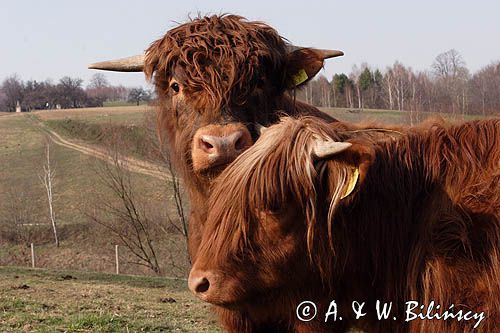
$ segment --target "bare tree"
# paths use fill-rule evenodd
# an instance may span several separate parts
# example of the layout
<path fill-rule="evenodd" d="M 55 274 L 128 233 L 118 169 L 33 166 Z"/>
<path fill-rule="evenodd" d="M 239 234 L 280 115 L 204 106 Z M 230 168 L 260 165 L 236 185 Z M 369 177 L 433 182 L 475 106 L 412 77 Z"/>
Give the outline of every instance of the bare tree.
<path fill-rule="evenodd" d="M 437 77 L 445 78 L 453 78 L 459 76 L 465 67 L 465 63 L 462 57 L 454 48 L 449 51 L 439 54 L 436 58 L 432 66 L 434 73 Z"/>
<path fill-rule="evenodd" d="M 50 144 L 47 140 L 46 147 L 46 160 L 43 166 L 43 173 L 39 175 L 39 178 L 46 191 L 48 203 L 49 212 L 49 216 L 51 223 L 56 247 L 59 247 L 59 241 L 58 237 L 57 228 L 56 217 L 53 205 L 54 199 L 53 192 L 53 188 L 55 177 L 55 168 L 51 166 L 50 149 Z"/>
<path fill-rule="evenodd" d="M 478 113 L 478 109 L 482 115 L 493 114 L 500 110 L 500 62 L 496 62 L 484 67 L 476 73 L 474 74 L 469 83 L 471 97 L 469 103 L 471 105 L 471 109 Z"/>
<path fill-rule="evenodd" d="M 442 87 L 441 92 L 441 99 L 443 99 L 445 103 L 451 106 L 452 113 L 456 113 L 458 109 L 463 113 L 465 113 L 467 104 L 467 82 L 469 78 L 469 72 L 461 55 L 456 50 L 452 49 L 448 51 L 440 54 L 436 58 L 432 66 L 434 74 Z"/>
<path fill-rule="evenodd" d="M 176 229 L 178 229 L 186 239 L 186 243 L 188 239 L 188 222 L 185 213 L 183 198 L 180 180 L 175 171 L 169 152 L 164 152 L 163 155 L 164 160 L 167 166 L 169 177 L 166 178 L 167 183 L 171 185 L 172 192 L 176 210 L 176 216 L 180 222 L 180 228 L 177 227 L 177 225 L 170 216 L 166 216 L 170 225 L 174 225 Z"/>
<path fill-rule="evenodd" d="M 158 275 L 161 271 L 156 248 L 153 241 L 156 232 L 155 228 L 157 224 L 147 215 L 145 205 L 137 198 L 131 180 L 131 175 L 126 166 L 126 162 L 119 154 L 117 150 L 110 154 L 112 159 L 111 164 L 104 160 L 97 163 L 96 172 L 101 182 L 107 189 L 112 191 L 114 198 L 118 200 L 117 204 L 110 200 L 99 199 L 97 206 L 93 213 L 86 215 L 94 222 L 101 225 L 112 232 L 121 242 L 138 260 L 134 264 L 145 266 Z M 100 216 L 97 211 L 103 213 Z"/>
<path fill-rule="evenodd" d="M 20 78 L 16 75 L 12 75 L 4 80 L 1 87 L 3 97 L 2 100 L 2 105 L 0 105 L 0 109 L 2 109 L 11 112 L 15 111 L 17 102 L 22 103 L 24 96 L 24 85 Z"/>
<path fill-rule="evenodd" d="M 91 78 L 89 84 L 85 90 L 88 96 L 96 99 L 101 106 L 104 101 L 109 100 L 113 89 L 110 85 L 105 75 L 101 73 L 95 73 Z"/>
<path fill-rule="evenodd" d="M 187 248 L 188 232 L 188 220 L 185 214 L 185 201 L 181 184 L 181 180 L 178 176 L 171 158 L 170 152 L 164 144 L 158 138 L 155 115 L 155 112 L 150 111 L 145 114 L 144 123 L 144 127 L 147 133 L 147 141 L 149 146 L 158 153 L 163 163 L 166 167 L 167 174 L 165 178 L 165 182 L 168 189 L 172 191 L 172 195 L 174 200 L 176 212 L 175 218 L 171 218 L 168 214 L 166 217 L 168 224 L 183 234 L 186 240 L 186 246 Z M 180 225 L 174 221 L 176 220 L 180 221 Z"/>
<path fill-rule="evenodd" d="M 362 107 L 362 103 L 360 87 L 359 77 L 361 73 L 361 69 L 356 65 L 353 65 L 352 70 L 349 76 L 349 77 L 352 81 L 353 82 L 356 89 L 356 94 L 358 101 L 358 108 L 361 109 Z"/>
<path fill-rule="evenodd" d="M 86 99 L 87 97 L 82 87 L 83 80 L 79 78 L 73 78 L 66 76 L 59 80 L 59 82 L 55 90 L 55 101 L 59 104 L 64 108 L 73 108 L 82 107 L 86 105 Z"/>
<path fill-rule="evenodd" d="M 129 93 L 128 100 L 130 102 L 135 102 L 137 106 L 138 105 L 142 102 L 147 102 L 151 100 L 151 95 L 150 91 L 143 89 L 145 88 L 140 87 L 138 88 L 132 88 Z"/>
<path fill-rule="evenodd" d="M 91 78 L 89 83 L 88 88 L 95 89 L 99 89 L 108 87 L 110 85 L 109 82 L 104 74 L 100 73 L 95 73 Z"/>

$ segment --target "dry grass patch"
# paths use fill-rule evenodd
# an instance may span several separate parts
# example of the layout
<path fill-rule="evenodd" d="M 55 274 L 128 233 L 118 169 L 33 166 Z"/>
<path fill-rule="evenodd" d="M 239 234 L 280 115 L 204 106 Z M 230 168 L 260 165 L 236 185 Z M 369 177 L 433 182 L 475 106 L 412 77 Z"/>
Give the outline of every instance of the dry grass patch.
<path fill-rule="evenodd" d="M 195 299 L 187 289 L 185 280 L 169 280 L 162 278 L 144 277 L 62 271 L 33 270 L 7 267 L 0 268 L 0 331 L 5 332 L 35 331 L 40 332 L 191 332 L 219 332 L 214 316 L 207 305 Z"/>

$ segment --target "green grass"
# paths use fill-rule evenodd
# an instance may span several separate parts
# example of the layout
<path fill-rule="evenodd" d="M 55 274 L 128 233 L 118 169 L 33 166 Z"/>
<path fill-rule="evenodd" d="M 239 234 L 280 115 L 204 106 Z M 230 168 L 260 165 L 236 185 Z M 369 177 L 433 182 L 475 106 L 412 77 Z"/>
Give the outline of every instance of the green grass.
<path fill-rule="evenodd" d="M 138 125 L 143 123 L 145 114 L 154 109 L 150 106 L 146 105 L 134 106 L 103 107 L 95 108 L 72 109 L 37 111 L 32 113 L 44 121 L 67 119 L 80 120 L 92 123 L 99 123 L 119 125 Z"/>
<path fill-rule="evenodd" d="M 211 312 L 208 305 L 199 301 L 187 290 L 185 280 L 170 280 L 159 277 L 146 277 L 78 272 L 74 271 L 60 271 L 6 267 L 0 267 L 0 332 L 17 332 L 22 331 L 45 332 L 131 332 L 219 332 L 214 316 Z"/>
<path fill-rule="evenodd" d="M 0 160 L 2 164 L 0 171 L 0 233 L 11 229 L 12 215 L 10 205 L 13 198 L 26 197 L 24 208 L 29 208 L 30 222 L 38 225 L 18 231 L 36 245 L 39 267 L 56 268 L 65 267 L 75 269 L 113 272 L 113 248 L 117 241 L 109 232 L 90 222 L 87 215 L 92 213 L 96 204 L 103 200 L 110 203 L 119 202 L 101 182 L 95 170 L 99 162 L 95 158 L 65 147 L 51 144 L 51 153 L 52 165 L 56 172 L 53 190 L 55 199 L 54 206 L 60 231 L 61 247 L 56 249 L 52 243 L 46 193 L 39 178 L 43 168 L 46 141 L 45 134 L 31 118 L 32 114 L 22 114 L 0 117 Z M 175 207 L 171 201 L 172 193 L 166 181 L 136 173 L 130 173 L 137 197 L 147 203 L 146 209 L 157 219 L 163 219 L 167 211 L 175 219 Z M 185 241 L 181 236 L 174 234 L 166 236 L 162 234 L 162 241 L 159 246 L 160 263 L 168 275 L 185 275 L 187 268 Z M 0 264 L 25 264 L 29 259 L 29 251 L 24 244 L 15 245 L 4 241 L 3 234 L 0 238 Z M 124 262 L 123 272 L 146 274 L 150 273 L 146 268 Z M 131 254 L 123 250 L 123 260 L 132 261 Z M 63 130 L 59 128 L 60 132 L 64 135 Z M 85 138 L 91 138 L 91 133 Z"/>
<path fill-rule="evenodd" d="M 110 148 L 116 146 L 118 140 L 123 151 L 126 155 L 148 160 L 152 160 L 156 159 L 158 163 L 162 162 L 161 158 L 158 154 L 150 140 L 156 140 L 156 134 L 155 129 L 149 131 L 143 124 L 123 124 L 118 121 L 100 122 L 94 122 L 83 119 L 78 119 L 66 118 L 64 119 L 51 119 L 44 122 L 48 127 L 64 137 L 71 140 L 80 140 L 92 144 Z"/>
<path fill-rule="evenodd" d="M 102 138 L 103 134 L 103 127 L 98 124 L 79 119 L 66 118 L 61 120 L 49 120 L 45 121 L 45 124 L 58 133 L 66 137 L 71 137 L 77 139 L 88 141 L 95 143 L 99 143 Z"/>
<path fill-rule="evenodd" d="M 451 121 L 464 121 L 483 118 L 481 115 L 469 115 L 455 114 L 457 115 L 428 112 L 414 112 L 390 110 L 368 109 L 358 110 L 360 109 L 336 108 L 319 108 L 324 112 L 339 120 L 358 123 L 361 122 L 378 122 L 393 125 L 407 125 L 419 123 L 429 118 L 441 117 Z"/>
<path fill-rule="evenodd" d="M 132 106 L 136 106 L 136 103 L 132 102 L 122 101 L 105 101 L 103 104 L 104 107 L 115 107 Z M 140 105 L 148 105 L 148 103 L 146 102 L 141 101 L 139 104 Z"/>
<path fill-rule="evenodd" d="M 46 140 L 44 132 L 38 129 L 26 115 L 13 117 L 5 117 L 0 119 L 0 159 L 2 163 L 0 170 L 0 204 L 7 202 L 11 193 L 15 195 L 22 192 L 30 197 L 36 211 L 36 219 L 42 222 L 47 220 L 47 211 L 45 194 L 39 179 L 44 161 Z M 83 218 L 80 212 L 81 204 L 89 202 L 89 198 L 93 198 L 96 192 L 100 193 L 105 192 L 105 188 L 100 185 L 95 169 L 96 162 L 95 158 L 67 148 L 51 144 L 51 159 L 56 172 L 54 188 L 54 193 L 57 198 L 55 205 L 60 223 L 81 223 Z M 164 204 L 167 197 L 166 186 L 161 180 L 140 174 L 132 174 L 132 180 L 136 183 L 138 188 L 160 204 Z M 94 132 L 89 132 L 86 138 L 91 138 Z"/>

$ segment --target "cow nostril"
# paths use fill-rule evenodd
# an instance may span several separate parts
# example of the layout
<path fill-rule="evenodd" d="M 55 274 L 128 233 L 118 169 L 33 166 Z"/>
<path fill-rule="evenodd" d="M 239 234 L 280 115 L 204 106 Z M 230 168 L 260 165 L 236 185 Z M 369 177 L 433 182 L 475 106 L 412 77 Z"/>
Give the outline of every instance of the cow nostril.
<path fill-rule="evenodd" d="M 213 144 L 212 144 L 206 140 L 205 140 L 202 138 L 200 138 L 200 145 L 203 150 L 207 152 L 211 152 L 214 148 Z"/>
<path fill-rule="evenodd" d="M 243 141 L 241 136 L 240 139 L 239 137 L 235 143 L 235 149 L 238 151 L 243 149 L 244 147 L 244 139 Z"/>
<path fill-rule="evenodd" d="M 209 280 L 203 277 L 196 287 L 195 290 L 196 293 L 204 293 L 209 290 L 210 285 Z"/>

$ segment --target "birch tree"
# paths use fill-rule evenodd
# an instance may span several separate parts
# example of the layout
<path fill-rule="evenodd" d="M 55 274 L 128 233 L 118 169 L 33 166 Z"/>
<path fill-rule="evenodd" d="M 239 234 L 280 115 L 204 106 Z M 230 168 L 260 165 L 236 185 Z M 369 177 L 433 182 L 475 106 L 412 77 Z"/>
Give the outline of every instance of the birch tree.
<path fill-rule="evenodd" d="M 55 168 L 51 165 L 50 150 L 50 145 L 48 141 L 46 144 L 46 158 L 45 162 L 43 166 L 43 173 L 39 175 L 40 180 L 46 191 L 48 203 L 49 212 L 49 216 L 52 226 L 55 243 L 56 247 L 59 247 L 59 241 L 58 237 L 57 228 L 56 217 L 53 205 L 54 200 L 53 193 L 53 187 L 55 176 Z"/>

